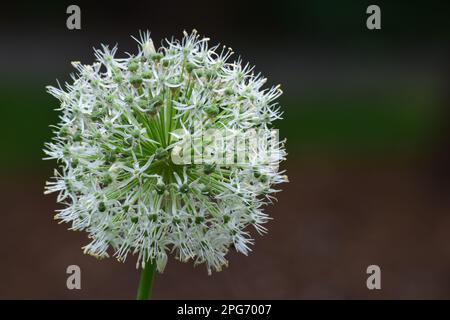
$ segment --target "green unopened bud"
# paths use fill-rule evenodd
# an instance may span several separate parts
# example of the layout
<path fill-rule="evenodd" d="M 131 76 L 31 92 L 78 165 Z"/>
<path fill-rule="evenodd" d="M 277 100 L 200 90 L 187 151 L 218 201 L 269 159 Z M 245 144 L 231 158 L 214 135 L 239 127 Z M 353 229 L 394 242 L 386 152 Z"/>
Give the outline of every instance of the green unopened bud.
<path fill-rule="evenodd" d="M 104 212 L 106 210 L 106 206 L 104 202 L 100 202 L 98 206 L 98 210 L 101 212 Z"/>
<path fill-rule="evenodd" d="M 142 100 L 141 98 L 138 102 L 138 106 L 143 109 L 147 108 L 149 104 L 148 100 L 144 98 Z"/>
<path fill-rule="evenodd" d="M 159 53 L 155 53 L 151 55 L 150 54 L 150 58 L 154 61 L 158 62 L 163 58 L 163 54 Z"/>
<path fill-rule="evenodd" d="M 216 165 L 214 164 L 205 164 L 204 169 L 203 168 L 204 173 L 208 175 L 214 172 L 215 170 Z"/>
<path fill-rule="evenodd" d="M 114 151 L 112 151 L 107 153 L 106 153 L 105 157 L 105 161 L 108 163 L 112 163 L 116 161 L 116 155 Z"/>
<path fill-rule="evenodd" d="M 60 132 L 60 136 L 65 137 L 69 134 L 69 128 L 66 126 L 62 127 L 61 126 Z"/>
<path fill-rule="evenodd" d="M 112 95 L 108 95 L 105 100 L 106 100 L 106 102 L 110 104 L 113 103 L 114 99 L 114 96 Z"/>
<path fill-rule="evenodd" d="M 132 60 L 132 61 L 129 62 L 128 66 L 128 70 L 131 72 L 136 72 L 138 70 L 139 66 L 138 62 Z"/>
<path fill-rule="evenodd" d="M 155 157 L 157 160 L 161 160 L 167 157 L 168 155 L 168 151 L 163 148 L 159 147 L 161 148 L 157 148 L 155 152 Z"/>
<path fill-rule="evenodd" d="M 104 117 L 106 113 L 104 110 L 100 109 L 95 111 L 91 114 L 91 117 L 93 121 L 97 121 L 101 119 L 102 119 L 103 115 Z"/>
<path fill-rule="evenodd" d="M 191 63 L 187 63 L 186 66 L 186 68 L 187 72 L 191 73 L 193 70 L 197 69 L 197 66 L 195 64 Z"/>
<path fill-rule="evenodd" d="M 152 72 L 150 71 L 145 71 L 142 73 L 142 77 L 145 79 L 150 79 L 152 76 Z"/>
<path fill-rule="evenodd" d="M 76 142 L 81 142 L 82 140 L 82 138 L 81 131 L 76 131 L 73 137 L 73 141 Z"/>
<path fill-rule="evenodd" d="M 97 131 L 93 134 L 92 138 L 95 140 L 100 140 L 102 137 L 101 133 Z M 95 119 L 99 119 L 98 118 L 94 118 L 93 116 L 93 120 Z"/>
<path fill-rule="evenodd" d="M 158 194 L 161 195 L 165 192 L 166 187 L 164 183 L 163 182 L 159 182 L 155 185 L 155 189 Z"/>
<path fill-rule="evenodd" d="M 183 184 L 179 187 L 179 191 L 183 193 L 187 193 L 189 190 L 189 185 L 187 184 Z"/>
<path fill-rule="evenodd" d="M 204 217 L 200 216 L 196 216 L 195 218 L 195 222 L 196 224 L 200 224 L 204 221 Z"/>
<path fill-rule="evenodd" d="M 124 100 L 127 104 L 131 104 L 133 101 L 133 96 L 130 94 L 128 94 L 124 99 Z"/>
<path fill-rule="evenodd" d="M 130 83 L 136 88 L 138 88 L 142 85 L 143 79 L 139 76 L 132 76 L 130 79 Z"/>
<path fill-rule="evenodd" d="M 202 188 L 201 193 L 204 195 L 210 195 L 211 191 L 211 188 L 207 186 L 206 186 Z"/>
<path fill-rule="evenodd" d="M 216 73 L 212 70 L 206 70 L 204 74 L 207 79 L 209 79 L 213 78 Z"/>
<path fill-rule="evenodd" d="M 105 121 L 104 125 L 107 130 L 111 130 L 113 127 L 113 122 L 109 120 Z"/>
<path fill-rule="evenodd" d="M 225 95 L 229 96 L 233 94 L 234 92 L 231 88 L 227 88 L 227 90 L 226 88 L 224 92 L 225 94 Z"/>
<path fill-rule="evenodd" d="M 105 174 L 101 179 L 101 183 L 105 186 L 107 186 L 112 183 L 113 179 L 111 175 L 109 174 Z"/>
<path fill-rule="evenodd" d="M 71 167 L 74 168 L 76 168 L 78 166 L 79 162 L 80 161 L 76 158 L 74 158 L 71 163 Z"/>
<path fill-rule="evenodd" d="M 215 105 L 209 105 L 204 108 L 204 110 L 209 117 L 214 117 L 218 115 L 220 111 L 218 107 Z"/>
<path fill-rule="evenodd" d="M 268 181 L 268 177 L 266 175 L 262 175 L 259 177 L 259 181 L 262 183 L 266 183 Z"/>
<path fill-rule="evenodd" d="M 136 129 L 132 132 L 132 134 L 133 138 L 137 139 L 138 138 L 142 135 L 141 134 L 140 130 Z"/>
<path fill-rule="evenodd" d="M 163 102 L 161 98 L 159 97 L 155 97 L 150 100 L 150 104 L 156 107 L 158 107 L 162 106 Z"/>
<path fill-rule="evenodd" d="M 119 83 L 121 83 L 123 80 L 123 78 L 121 74 L 115 74 L 113 77 L 114 82 Z"/>
<path fill-rule="evenodd" d="M 193 74 L 197 76 L 197 77 L 201 77 L 205 74 L 204 73 L 202 69 L 195 69 L 194 71 L 193 69 Z"/>
<path fill-rule="evenodd" d="M 156 115 L 158 111 L 156 107 L 152 105 L 148 107 L 148 113 L 150 116 L 154 116 Z"/>
<path fill-rule="evenodd" d="M 91 80 L 91 83 L 92 87 L 97 88 L 99 85 L 99 80 L 95 79 Z"/>

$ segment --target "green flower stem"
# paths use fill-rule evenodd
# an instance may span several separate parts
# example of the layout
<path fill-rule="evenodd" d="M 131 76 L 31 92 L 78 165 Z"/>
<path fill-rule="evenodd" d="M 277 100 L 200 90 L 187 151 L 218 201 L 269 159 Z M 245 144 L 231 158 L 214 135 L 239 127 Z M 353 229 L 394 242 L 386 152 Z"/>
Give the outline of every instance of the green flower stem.
<path fill-rule="evenodd" d="M 136 299 L 139 300 L 147 300 L 151 298 L 151 293 L 156 266 L 156 262 L 148 260 L 146 264 L 144 269 L 141 271 L 141 275 Z"/>

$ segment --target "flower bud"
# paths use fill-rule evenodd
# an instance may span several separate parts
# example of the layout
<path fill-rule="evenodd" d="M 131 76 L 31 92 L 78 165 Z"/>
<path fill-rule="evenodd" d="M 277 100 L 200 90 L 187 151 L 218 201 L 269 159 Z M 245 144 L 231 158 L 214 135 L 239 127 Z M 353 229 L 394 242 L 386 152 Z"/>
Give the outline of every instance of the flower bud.
<path fill-rule="evenodd" d="M 163 148 L 158 148 L 155 152 L 155 157 L 157 160 L 161 160 L 167 157 L 168 155 L 168 151 Z"/>
<path fill-rule="evenodd" d="M 189 188 L 190 189 L 188 184 L 184 183 L 186 184 L 182 184 L 179 188 L 179 190 L 181 193 L 185 193 L 189 192 Z"/>
<path fill-rule="evenodd" d="M 138 88 L 142 85 L 143 79 L 139 76 L 132 76 L 130 79 L 130 83 L 136 88 Z"/>
<path fill-rule="evenodd" d="M 219 113 L 220 112 L 219 108 L 215 105 L 209 105 L 204 108 L 205 113 L 210 117 L 216 117 Z"/>
<path fill-rule="evenodd" d="M 142 47 L 143 51 L 143 53 L 144 57 L 149 58 L 152 54 L 156 53 L 156 51 L 152 40 L 149 40 L 145 42 Z"/>
<path fill-rule="evenodd" d="M 214 172 L 215 170 L 216 165 L 214 164 L 205 164 L 204 169 L 203 168 L 204 173 L 208 175 Z"/>
<path fill-rule="evenodd" d="M 131 72 L 135 72 L 137 71 L 139 67 L 139 63 L 136 61 L 133 60 L 129 62 L 128 66 L 128 70 Z"/>
<path fill-rule="evenodd" d="M 164 183 L 162 182 L 158 182 L 155 186 L 155 188 L 156 192 L 160 195 L 164 194 L 166 187 Z"/>
<path fill-rule="evenodd" d="M 100 202 L 98 205 L 98 209 L 101 213 L 102 212 L 106 211 L 106 206 L 104 202 Z"/>

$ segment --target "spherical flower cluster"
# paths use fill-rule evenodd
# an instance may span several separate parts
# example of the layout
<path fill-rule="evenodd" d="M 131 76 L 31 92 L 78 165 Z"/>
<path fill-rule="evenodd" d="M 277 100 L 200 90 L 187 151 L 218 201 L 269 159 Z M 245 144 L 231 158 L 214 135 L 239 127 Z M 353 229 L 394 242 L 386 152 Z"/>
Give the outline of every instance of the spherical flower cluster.
<path fill-rule="evenodd" d="M 140 35 L 137 54 L 122 58 L 115 57 L 117 49 L 103 46 L 101 50 L 95 50 L 97 61 L 91 65 L 72 62 L 77 71 L 72 84 L 66 84 L 66 88 L 48 87 L 48 92 L 60 100 L 60 122 L 54 129 L 54 139 L 45 146 L 46 159 L 57 159 L 58 167 L 53 178 L 46 186 L 46 193 L 57 192 L 57 201 L 63 205 L 54 218 L 71 224 L 71 230 L 86 230 L 91 242 L 84 247 L 84 252 L 101 258 L 112 255 L 123 262 L 129 253 L 138 254 L 137 265 L 143 267 L 147 261 L 155 262 L 160 273 L 164 270 L 168 253 L 172 252 L 181 261 L 193 260 L 196 264 L 205 263 L 209 273 L 213 270 L 219 271 L 227 265 L 226 254 L 232 248 L 247 255 L 253 242 L 247 226 L 252 226 L 260 233 L 267 231 L 263 225 L 269 219 L 262 207 L 273 200 L 274 185 L 287 181 L 286 175 L 276 169 L 285 156 L 284 141 L 278 142 L 274 148 L 276 155 L 265 162 L 248 161 L 240 164 L 199 163 L 177 164 L 170 157 L 175 147 L 184 141 L 173 132 L 189 131 L 199 123 L 206 127 L 238 131 L 257 129 L 264 134 L 269 132 L 273 121 L 280 118 L 279 107 L 275 101 L 281 94 L 279 87 L 262 89 L 266 79 L 256 74 L 248 64 L 243 66 L 241 60 L 230 62 L 231 49 L 217 46 L 209 47 L 207 38 L 202 38 L 194 31 L 180 40 L 168 40 L 156 51 L 148 32 Z"/>

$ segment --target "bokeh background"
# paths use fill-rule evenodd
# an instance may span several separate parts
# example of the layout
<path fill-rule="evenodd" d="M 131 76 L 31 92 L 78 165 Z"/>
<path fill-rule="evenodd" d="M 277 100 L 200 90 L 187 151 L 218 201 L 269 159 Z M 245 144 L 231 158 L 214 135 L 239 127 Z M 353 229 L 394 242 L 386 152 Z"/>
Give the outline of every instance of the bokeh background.
<path fill-rule="evenodd" d="M 57 208 L 54 195 L 43 196 L 44 182 L 51 176 L 54 163 L 43 160 L 42 144 L 52 136 L 49 126 L 57 121 L 57 101 L 44 92 L 46 85 L 69 80 L 70 61 L 93 62 L 93 46 L 119 43 L 119 51 L 134 51 L 136 47 L 129 35 L 137 35 L 139 30 L 150 30 L 157 45 L 166 37 L 181 37 L 182 30 L 197 29 L 200 33 L 229 46 L 269 78 L 271 84 L 281 83 L 285 93 L 280 100 L 285 112 L 283 121 L 277 123 L 281 136 L 288 138 L 288 159 L 284 164 L 291 182 L 285 185 L 276 205 L 267 209 L 274 218 L 269 224 L 269 235 L 258 237 L 250 257 L 230 253 L 230 266 L 221 273 L 208 276 L 203 266 L 194 267 L 171 259 L 164 273 L 155 278 L 154 298 L 220 298 L 307 299 L 450 298 L 450 118 L 449 5 L 442 1 L 330 1 L 279 0 L 270 2 L 218 1 L 147 1 L 114 2 L 44 1 L 15 4 L 2 2 L 0 20 L 0 298 L 38 299 L 134 299 L 139 276 L 132 256 L 124 265 L 111 259 L 100 261 L 82 254 L 81 247 L 88 242 L 85 234 L 73 232 L 53 220 L 53 211 Z M 66 28 L 66 7 L 78 3 L 82 13 L 82 30 L 72 32 Z M 382 273 L 382 290 L 369 291 L 366 287 L 366 267 L 373 264 L 380 265 Z M 382 30 L 370 31 L 365 27 L 368 4 L 379 4 L 382 14 Z M 82 272 L 82 290 L 66 289 L 66 267 L 73 264 L 80 265 Z"/>

